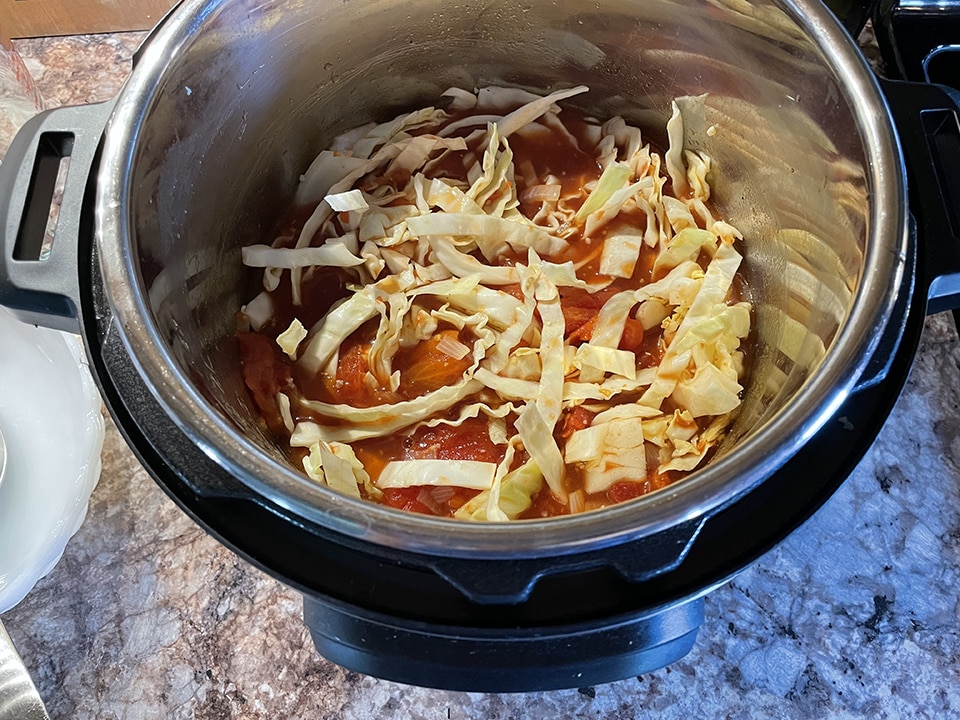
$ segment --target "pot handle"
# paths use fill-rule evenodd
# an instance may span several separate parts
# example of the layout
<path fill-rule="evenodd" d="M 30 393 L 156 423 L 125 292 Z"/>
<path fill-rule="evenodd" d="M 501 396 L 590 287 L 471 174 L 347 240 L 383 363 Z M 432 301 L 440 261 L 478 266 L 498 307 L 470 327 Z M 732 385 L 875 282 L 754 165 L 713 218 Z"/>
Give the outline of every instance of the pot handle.
<path fill-rule="evenodd" d="M 685 558 L 706 521 L 704 517 L 681 523 L 641 541 L 628 543 L 568 557 L 558 556 L 548 560 L 519 558 L 511 562 L 507 569 L 502 561 L 473 560 L 460 558 L 435 558 L 430 561 L 431 568 L 475 603 L 484 605 L 519 604 L 527 600 L 535 584 L 544 576 L 592 569 L 605 566 L 610 567 L 630 583 L 641 582 L 678 567 Z"/>
<path fill-rule="evenodd" d="M 949 88 L 934 84 L 881 80 L 881 85 L 892 112 L 906 160 L 910 208 L 916 220 L 921 255 L 919 262 L 921 275 L 918 290 L 927 292 L 927 313 L 931 314 L 960 308 L 960 94 Z"/>
<path fill-rule="evenodd" d="M 104 103 L 59 108 L 45 111 L 28 120 L 18 133 L 0 165 L 0 230 L 3 234 L 0 261 L 0 304 L 9 307 L 21 321 L 75 333 L 79 331 L 78 241 L 82 222 L 93 221 L 84 211 L 85 196 L 93 187 L 92 173 L 106 121 L 113 107 L 113 100 Z M 59 176 L 64 181 L 58 216 L 50 211 L 56 207 L 55 190 Z M 48 222 L 55 222 L 52 244 L 48 248 L 43 245 Z"/>

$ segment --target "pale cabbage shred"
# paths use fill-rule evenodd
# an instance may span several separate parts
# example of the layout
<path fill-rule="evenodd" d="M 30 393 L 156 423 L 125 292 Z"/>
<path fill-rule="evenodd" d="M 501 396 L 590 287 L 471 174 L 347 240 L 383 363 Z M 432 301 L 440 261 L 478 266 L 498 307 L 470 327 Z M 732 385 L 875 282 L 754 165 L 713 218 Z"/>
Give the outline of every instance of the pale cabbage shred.
<path fill-rule="evenodd" d="M 446 93 L 453 106 L 476 114 L 451 125 L 445 111 L 431 107 L 343 134 L 302 176 L 296 202 L 316 207 L 292 248 L 288 239 L 243 249 L 244 263 L 265 268 L 264 293 L 250 304 L 253 329 L 263 325 L 264 294 L 276 288 L 281 270 L 290 269 L 294 304 L 300 304 L 300 284 L 316 264 L 350 268 L 357 280 L 352 295 L 332 308 L 305 336 L 297 321 L 278 339 L 284 350 L 311 372 L 336 372 L 339 345 L 363 323 L 379 318 L 379 329 L 370 351 L 371 383 L 397 390 L 401 376 L 391 363 L 399 349 L 430 338 L 441 323 L 469 331 L 474 339 L 470 364 L 460 381 L 411 400 L 366 409 L 301 399 L 306 408 L 337 423 L 297 422 L 290 445 L 310 450 L 303 464 L 309 477 L 347 495 L 378 497 L 385 487 L 448 485 L 482 490 L 455 514 L 469 520 L 506 521 L 521 515 L 545 483 L 559 500 L 568 501 L 563 482 L 566 462 L 582 466 L 586 493 L 603 492 L 619 481 L 642 482 L 651 471 L 693 470 L 722 435 L 740 401 L 743 356 L 739 344 L 750 330 L 750 305 L 727 300 L 741 257 L 732 244 L 743 237 L 734 227 L 712 217 L 708 208 L 710 157 L 683 148 L 682 118 L 675 102 L 667 127 L 669 147 L 663 160 L 641 141 L 641 133 L 616 116 L 600 125 L 594 153 L 603 172 L 587 199 L 558 196 L 555 177 L 538 178 L 528 165 L 520 170 L 527 185 L 541 187 L 539 212 L 530 220 L 519 213 L 513 158 L 507 135 L 560 130 L 570 143 L 578 142 L 559 122 L 556 101 L 588 90 L 584 86 L 541 97 L 521 90 L 490 87 L 471 94 L 455 88 Z M 592 287 L 577 277 L 574 264 L 549 262 L 579 227 L 583 243 L 610 224 L 601 253 L 601 273 L 613 277 L 631 277 L 643 244 L 656 249 L 655 283 L 613 295 L 601 309 L 591 339 L 576 348 L 565 346 L 558 287 L 577 287 L 594 293 L 611 281 Z M 506 446 L 502 463 L 395 460 L 373 483 L 349 443 L 440 424 L 456 425 L 481 415 L 488 417 L 491 440 Z M 648 329 L 661 324 L 666 346 L 660 366 L 638 371 L 635 354 L 618 349 L 626 320 L 632 315 Z M 553 436 L 563 409 L 583 404 L 596 414 L 589 427 L 575 431 L 561 449 Z M 464 154 L 468 183 L 430 176 L 432 168 L 450 151 Z M 645 227 L 619 227 L 618 216 L 624 210 L 639 210 L 647 217 Z M 685 199 L 664 196 L 662 166 Z M 497 260 L 510 251 L 527 255 L 526 264 L 500 265 Z M 428 295 L 439 301 L 439 309 L 427 312 L 417 299 Z M 506 284 L 520 284 L 523 300 L 497 289 Z M 471 397 L 455 419 L 444 417 L 450 409 Z M 703 251 L 712 259 L 705 272 L 696 261 Z M 660 406 L 669 397 L 677 410 L 666 414 Z M 530 459 L 511 468 L 520 448 Z M 508 434 L 505 418 L 512 418 L 516 434 Z M 632 393 L 639 400 L 619 401 L 621 393 Z M 315 233 L 324 239 L 319 248 L 310 245 Z M 659 457 L 659 464 L 648 468 L 648 457 Z M 449 137 L 458 128 L 466 137 Z"/>

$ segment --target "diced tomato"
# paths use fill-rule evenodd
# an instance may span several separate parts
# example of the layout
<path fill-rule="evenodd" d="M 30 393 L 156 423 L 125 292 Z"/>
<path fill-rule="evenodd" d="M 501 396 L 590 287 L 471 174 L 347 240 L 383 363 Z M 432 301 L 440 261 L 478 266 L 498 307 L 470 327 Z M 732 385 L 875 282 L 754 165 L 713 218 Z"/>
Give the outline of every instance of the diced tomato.
<path fill-rule="evenodd" d="M 575 346 L 590 341 L 597 319 L 599 310 L 617 290 L 608 288 L 592 293 L 577 288 L 565 288 L 560 289 L 561 299 L 561 307 L 565 321 L 565 335 L 568 343 Z"/>
<path fill-rule="evenodd" d="M 636 498 L 648 491 L 646 488 L 646 482 L 618 482 L 607 490 L 607 496 L 612 503 L 619 503 Z"/>
<path fill-rule="evenodd" d="M 664 474 L 656 473 L 641 482 L 620 482 L 613 485 L 606 493 L 609 500 L 614 503 L 624 502 L 665 487 L 673 482 L 672 474 L 668 472 Z"/>
<path fill-rule="evenodd" d="M 502 446 L 497 446 L 490 440 L 487 420 L 483 418 L 469 418 L 458 427 L 442 425 L 432 428 L 420 427 L 410 438 L 399 434 L 359 441 L 353 444 L 357 457 L 374 480 L 378 478 L 388 462 L 395 460 L 431 459 L 456 460 L 471 460 L 498 463 L 503 459 L 504 451 Z M 392 507 L 405 508 L 409 504 L 416 512 L 448 516 L 477 494 L 477 490 L 462 488 L 445 488 L 438 495 L 444 499 L 435 502 L 436 512 L 419 498 L 422 487 L 384 490 L 384 502 Z"/>
<path fill-rule="evenodd" d="M 336 374 L 336 391 L 341 401 L 355 406 L 362 403 L 366 398 L 367 394 L 364 379 L 366 374 L 370 369 L 368 358 L 370 343 L 345 343 L 340 350 Z"/>
<path fill-rule="evenodd" d="M 627 318 L 619 345 L 619 349 L 634 352 L 636 353 L 642 346 L 644 335 L 644 330 L 641 322 L 633 318 Z"/>
<path fill-rule="evenodd" d="M 370 370 L 368 355 L 371 347 L 371 343 L 349 338 L 341 347 L 339 357 L 335 381 L 326 385 L 335 402 L 347 404 L 357 407 L 369 407 L 395 401 L 395 395 L 385 388 L 372 386 L 367 382 L 367 374 Z"/>
<path fill-rule="evenodd" d="M 376 438 L 354 442 L 352 446 L 358 459 L 372 479 L 376 480 L 380 475 L 387 464 L 392 461 L 403 458 L 402 442 L 396 437 L 388 436 L 384 438 Z"/>
<path fill-rule="evenodd" d="M 258 408 L 271 428 L 282 424 L 276 399 L 281 387 L 285 387 L 291 375 L 290 366 L 284 360 L 279 347 L 276 343 L 266 336 L 255 332 L 237 333 L 236 337 L 239 345 L 243 378 Z"/>
<path fill-rule="evenodd" d="M 636 354 L 639 367 L 643 368 L 657 366 L 660 362 L 663 355 L 663 349 L 660 341 L 663 335 L 659 332 L 655 333 L 651 332 L 644 335 L 638 347 L 634 351 Z"/>
<path fill-rule="evenodd" d="M 411 459 L 435 458 L 450 460 L 474 460 L 484 462 L 500 463 L 504 450 L 490 439 L 487 420 L 483 418 L 472 418 L 466 420 L 458 427 L 442 424 L 432 428 L 419 428 L 406 443 L 406 458 Z"/>
<path fill-rule="evenodd" d="M 450 460 L 469 460 L 498 463 L 503 459 L 503 448 L 494 444 L 489 437 L 487 418 L 469 418 L 457 427 L 441 424 L 434 428 L 421 427 L 410 437 L 395 435 L 356 442 L 353 446 L 358 457 L 375 481 L 387 463 L 393 460 L 435 459 Z M 450 517 L 459 508 L 476 495 L 480 491 L 464 488 L 439 488 L 435 490 L 440 500 L 435 497 L 428 504 L 421 499 L 421 491 L 432 491 L 428 486 L 384 490 L 383 503 L 396 508 L 426 514 Z"/>
<path fill-rule="evenodd" d="M 455 383 L 460 379 L 473 362 L 472 353 L 468 354 L 458 360 L 437 348 L 444 337 L 458 341 L 458 331 L 450 329 L 438 331 L 430 338 L 419 343 L 407 351 L 398 354 L 394 367 L 400 370 L 401 376 L 399 391 L 406 399 L 414 398 Z"/>
<path fill-rule="evenodd" d="M 577 406 L 564 412 L 562 429 L 560 435 L 562 439 L 568 439 L 575 431 L 583 429 L 590 426 L 595 414 L 585 409 L 581 406 Z"/>
<path fill-rule="evenodd" d="M 407 511 L 430 515 L 434 514 L 430 508 L 417 499 L 421 489 L 420 487 L 411 487 L 409 488 L 400 488 L 388 489 L 383 492 L 383 503 L 388 506 Z"/>
<path fill-rule="evenodd" d="M 357 330 L 341 344 L 338 356 L 338 361 L 335 378 L 325 373 L 307 376 L 297 368 L 297 381 L 305 396 L 358 407 L 367 407 L 398 402 L 400 398 L 387 387 L 370 381 L 370 374 L 371 369 L 369 355 L 376 326 L 371 323 Z"/>
<path fill-rule="evenodd" d="M 614 287 L 607 287 L 592 293 L 582 289 L 567 287 L 560 288 L 561 304 L 566 307 L 572 307 L 587 308 L 598 310 L 603 306 L 610 297 L 618 292 L 618 289 Z"/>
<path fill-rule="evenodd" d="M 565 332 L 568 343 L 572 345 L 577 345 L 590 340 L 597 318 L 597 310 L 588 308 L 561 306 L 565 322 Z"/>
<path fill-rule="evenodd" d="M 452 517 L 455 512 L 480 491 L 470 489 L 458 488 L 442 502 L 433 501 L 435 509 L 430 507 L 420 499 L 425 490 L 428 493 L 440 490 L 446 490 L 450 488 L 432 488 L 428 486 L 414 486 L 416 487 L 388 489 L 383 492 L 383 504 L 403 510 L 444 517 Z"/>
<path fill-rule="evenodd" d="M 561 291 L 561 306 L 565 321 L 566 339 L 572 345 L 578 345 L 591 339 L 600 309 L 617 290 L 613 288 L 606 288 L 592 294 L 582 290 L 564 287 Z M 619 348 L 635 352 L 639 349 L 643 341 L 644 333 L 642 324 L 634 318 L 627 318 Z"/>
<path fill-rule="evenodd" d="M 479 493 L 479 491 L 471 491 L 470 496 L 463 492 L 458 492 L 447 501 L 447 504 L 453 512 L 461 507 L 474 495 Z"/>

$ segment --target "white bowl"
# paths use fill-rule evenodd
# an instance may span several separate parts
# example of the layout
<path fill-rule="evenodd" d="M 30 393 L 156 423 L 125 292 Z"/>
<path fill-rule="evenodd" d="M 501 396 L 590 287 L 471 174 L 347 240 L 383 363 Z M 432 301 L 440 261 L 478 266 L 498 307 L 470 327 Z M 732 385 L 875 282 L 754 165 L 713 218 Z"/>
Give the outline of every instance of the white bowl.
<path fill-rule="evenodd" d="M 16 605 L 58 562 L 67 543 L 80 526 L 86 514 L 88 501 L 100 475 L 104 428 L 100 395 L 91 377 L 80 341 L 76 336 L 21 323 L 6 308 L 0 307 L 0 423 L 7 445 L 7 471 L 0 488 L 0 613 Z"/>

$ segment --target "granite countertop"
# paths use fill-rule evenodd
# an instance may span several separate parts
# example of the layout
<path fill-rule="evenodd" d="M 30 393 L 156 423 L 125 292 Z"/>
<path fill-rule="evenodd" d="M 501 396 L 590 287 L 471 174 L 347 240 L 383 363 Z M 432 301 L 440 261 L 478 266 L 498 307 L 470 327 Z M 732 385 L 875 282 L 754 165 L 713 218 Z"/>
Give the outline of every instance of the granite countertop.
<path fill-rule="evenodd" d="M 2 616 L 54 718 L 358 718 L 448 720 L 472 718 L 700 718 L 939 718 L 960 716 L 960 345 L 950 315 L 929 317 L 910 380 L 874 447 L 834 497 L 782 545 L 706 598 L 706 620 L 692 653 L 666 669 L 608 685 L 525 695 L 494 695 L 437 691 L 399 685 L 349 672 L 318 657 L 302 621 L 299 595 L 241 560 L 196 527 L 151 480 L 108 419 L 101 480 L 90 501 L 89 514 L 55 569 L 16 607 Z M 111 98 L 125 76 L 142 34 L 19 41 L 16 45 L 50 106 Z"/>

